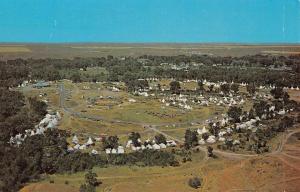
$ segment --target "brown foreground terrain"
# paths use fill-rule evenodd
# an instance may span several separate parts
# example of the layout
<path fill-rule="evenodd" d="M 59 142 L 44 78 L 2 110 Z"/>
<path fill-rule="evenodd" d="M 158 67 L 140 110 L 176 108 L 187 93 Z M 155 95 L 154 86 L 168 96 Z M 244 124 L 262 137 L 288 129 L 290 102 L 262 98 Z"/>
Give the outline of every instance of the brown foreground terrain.
<path fill-rule="evenodd" d="M 299 126 L 291 129 L 283 138 L 277 150 L 267 155 L 263 155 L 249 158 L 235 156 L 231 158 L 227 156 L 226 158 L 220 156 L 216 159 L 207 159 L 203 153 L 195 153 L 192 162 L 183 164 L 179 167 L 147 167 L 143 168 L 139 167 L 119 167 L 95 168 L 94 170 L 99 176 L 98 178 L 104 183 L 96 191 L 132 192 L 163 191 L 172 192 L 205 191 L 221 192 L 228 191 L 248 191 L 297 192 L 300 188 L 300 127 Z M 22 189 L 21 192 L 37 192 L 41 191 L 45 192 L 62 191 L 69 192 L 78 191 L 80 184 L 83 183 L 84 173 L 79 173 L 70 175 L 55 175 L 48 177 L 42 182 L 30 184 Z M 187 181 L 193 176 L 200 176 L 203 180 L 201 189 L 193 189 L 188 186 Z M 54 181 L 51 185 L 50 180 Z M 68 180 L 68 184 L 64 183 Z"/>
<path fill-rule="evenodd" d="M 257 45 L 253 44 L 195 44 L 141 44 L 122 44 L 92 43 L 94 44 L 89 43 L 81 44 L 75 43 L 73 44 L 0 44 L 0 60 L 12 59 L 15 58 L 62 58 L 85 57 L 100 57 L 109 55 L 118 56 L 138 56 L 147 54 L 148 55 L 160 55 L 164 56 L 175 55 L 183 55 L 202 54 L 222 56 L 238 56 L 260 54 L 288 55 L 300 53 L 300 45 L 296 44 L 288 44 L 284 45 L 268 44 Z"/>

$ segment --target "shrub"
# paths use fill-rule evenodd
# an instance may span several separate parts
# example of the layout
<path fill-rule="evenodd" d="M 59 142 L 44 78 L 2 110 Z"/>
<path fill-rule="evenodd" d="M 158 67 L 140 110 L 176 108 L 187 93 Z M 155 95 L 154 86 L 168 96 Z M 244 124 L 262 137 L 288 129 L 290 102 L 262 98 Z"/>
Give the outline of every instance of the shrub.
<path fill-rule="evenodd" d="M 189 179 L 189 183 L 188 181 L 189 186 L 196 189 L 200 187 L 201 186 L 201 182 L 200 178 L 196 177 Z"/>

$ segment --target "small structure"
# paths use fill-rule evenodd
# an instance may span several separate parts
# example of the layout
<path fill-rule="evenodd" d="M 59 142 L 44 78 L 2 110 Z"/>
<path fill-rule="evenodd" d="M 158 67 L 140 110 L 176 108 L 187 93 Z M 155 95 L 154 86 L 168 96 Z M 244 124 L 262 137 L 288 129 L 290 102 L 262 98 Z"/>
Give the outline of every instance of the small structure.
<path fill-rule="evenodd" d="M 67 151 L 69 152 L 73 152 L 74 150 L 74 148 L 72 147 L 68 147 Z"/>
<path fill-rule="evenodd" d="M 117 154 L 117 150 L 116 149 L 112 149 L 111 152 L 111 154 Z"/>
<path fill-rule="evenodd" d="M 88 147 L 84 144 L 80 146 L 79 148 L 80 150 L 84 150 Z"/>
<path fill-rule="evenodd" d="M 91 137 L 90 136 L 86 144 L 87 146 L 94 145 L 94 143 Z"/>
<path fill-rule="evenodd" d="M 212 143 L 211 144 L 216 142 L 215 136 L 212 135 L 211 134 L 207 140 L 208 143 Z"/>
<path fill-rule="evenodd" d="M 123 146 L 118 146 L 117 153 L 120 154 L 124 154 L 125 153 L 124 148 Z"/>
<path fill-rule="evenodd" d="M 77 144 L 74 146 L 74 149 L 79 150 L 80 146 L 81 145 Z"/>
<path fill-rule="evenodd" d="M 151 147 L 155 150 L 159 150 L 161 147 L 159 145 L 155 144 Z"/>
<path fill-rule="evenodd" d="M 49 82 L 41 81 L 39 81 L 35 84 L 33 84 L 33 87 L 36 88 L 40 89 L 46 87 L 50 87 L 50 86 Z"/>
<path fill-rule="evenodd" d="M 167 146 L 163 143 L 159 144 L 159 145 L 161 149 L 165 149 L 166 147 Z"/>
<path fill-rule="evenodd" d="M 79 143 L 79 141 L 76 135 L 74 135 L 72 141 L 72 143 L 77 144 Z"/>
<path fill-rule="evenodd" d="M 205 142 L 203 138 L 199 140 L 198 143 L 198 144 L 203 145 L 205 144 Z"/>
<path fill-rule="evenodd" d="M 111 150 L 112 149 L 109 148 L 105 149 L 105 153 L 108 154 L 112 153 L 111 152 Z"/>

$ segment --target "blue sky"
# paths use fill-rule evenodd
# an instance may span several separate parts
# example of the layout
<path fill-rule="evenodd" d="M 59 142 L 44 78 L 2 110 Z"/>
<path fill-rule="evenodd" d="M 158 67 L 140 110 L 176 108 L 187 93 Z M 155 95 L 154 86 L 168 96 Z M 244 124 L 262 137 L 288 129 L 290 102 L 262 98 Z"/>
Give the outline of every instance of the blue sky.
<path fill-rule="evenodd" d="M 300 43 L 300 0 L 0 0 L 0 42 L 201 42 L 261 43 Z"/>

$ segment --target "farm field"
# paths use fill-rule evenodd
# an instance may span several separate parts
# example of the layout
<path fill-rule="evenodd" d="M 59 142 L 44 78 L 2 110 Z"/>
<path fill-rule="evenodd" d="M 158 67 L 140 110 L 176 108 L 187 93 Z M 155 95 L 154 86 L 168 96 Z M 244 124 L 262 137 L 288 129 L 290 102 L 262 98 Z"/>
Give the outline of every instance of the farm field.
<path fill-rule="evenodd" d="M 195 54 L 204 55 L 202 54 L 221 56 L 238 56 L 260 54 L 266 54 L 283 55 L 296 54 L 300 52 L 300 46 L 291 44 L 282 45 L 270 44 L 261 45 L 249 44 L 242 45 L 230 44 L 145 44 L 116 44 L 95 43 L 93 44 L 21 44 L 17 46 L 13 44 L 1 44 L 0 49 L 1 56 L 3 59 L 24 58 L 46 58 L 50 57 L 59 58 L 88 57 L 98 57 L 110 55 L 117 56 L 139 56 L 147 54 L 152 55 L 190 55 Z"/>

